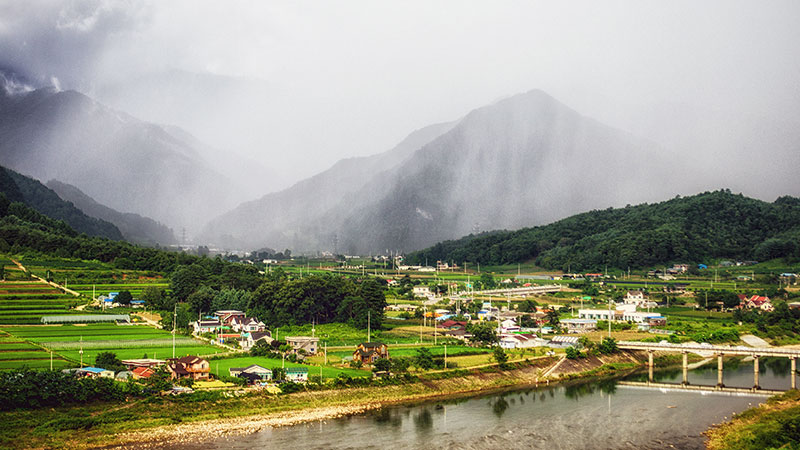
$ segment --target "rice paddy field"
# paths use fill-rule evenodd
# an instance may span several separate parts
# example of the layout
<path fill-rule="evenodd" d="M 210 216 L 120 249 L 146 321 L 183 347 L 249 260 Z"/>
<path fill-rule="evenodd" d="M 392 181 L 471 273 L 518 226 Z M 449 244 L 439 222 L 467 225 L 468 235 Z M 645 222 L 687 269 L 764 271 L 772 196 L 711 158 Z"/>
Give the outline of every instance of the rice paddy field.
<path fill-rule="evenodd" d="M 65 294 L 60 290 L 48 284 L 33 278 L 28 278 L 27 274 L 21 270 L 9 259 L 0 260 L 3 265 L 5 280 L 0 281 L 0 325 L 7 324 L 40 324 L 42 315 L 52 315 L 69 314 L 71 308 L 82 302 L 82 301 L 71 295 Z"/>
<path fill-rule="evenodd" d="M 81 350 L 84 365 L 91 365 L 100 352 L 111 351 L 121 359 L 130 359 L 146 357 L 164 359 L 172 356 L 172 336 L 170 332 L 140 325 L 90 324 L 88 325 L 71 325 L 7 326 L 0 327 L 0 369 L 17 369 L 26 366 L 32 368 L 50 368 L 50 351 L 58 362 L 53 368 L 74 366 L 81 361 Z M 210 356 L 219 353 L 222 349 L 188 337 L 178 336 L 175 340 L 175 357 L 190 355 Z"/>

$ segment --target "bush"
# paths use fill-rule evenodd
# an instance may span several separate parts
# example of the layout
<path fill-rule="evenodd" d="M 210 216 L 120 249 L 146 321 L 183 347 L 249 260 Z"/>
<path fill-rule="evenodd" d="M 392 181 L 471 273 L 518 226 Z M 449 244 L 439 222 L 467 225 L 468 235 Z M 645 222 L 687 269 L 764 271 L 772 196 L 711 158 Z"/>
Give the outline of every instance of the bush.
<path fill-rule="evenodd" d="M 576 359 L 580 358 L 584 356 L 577 348 L 573 347 L 567 347 L 566 350 L 566 357 L 569 359 Z"/>
<path fill-rule="evenodd" d="M 281 393 L 286 394 L 292 393 L 300 391 L 304 389 L 304 385 L 299 383 L 289 381 L 279 384 L 279 386 Z"/>

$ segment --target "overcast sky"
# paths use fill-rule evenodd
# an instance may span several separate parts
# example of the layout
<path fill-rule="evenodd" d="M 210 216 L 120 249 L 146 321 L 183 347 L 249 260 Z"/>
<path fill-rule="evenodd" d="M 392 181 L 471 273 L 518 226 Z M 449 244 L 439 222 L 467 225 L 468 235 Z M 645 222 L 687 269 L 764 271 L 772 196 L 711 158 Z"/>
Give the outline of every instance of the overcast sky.
<path fill-rule="evenodd" d="M 631 114 L 652 104 L 673 103 L 766 116 L 798 117 L 800 101 L 800 1 L 589 1 L 585 2 L 483 1 L 284 1 L 30 1 L 0 0 L 0 64 L 21 72 L 38 83 L 76 89 L 91 95 L 102 92 L 115 107 L 129 110 L 145 119 L 177 123 L 215 146 L 245 154 L 286 175 L 284 183 L 322 170 L 341 158 L 386 151 L 413 130 L 432 123 L 452 120 L 499 98 L 539 87 L 581 112 L 612 122 L 623 110 Z M 140 95 L 140 104 L 119 94 L 119 86 L 136 81 L 145 86 L 175 71 L 216 75 L 248 86 L 259 85 L 257 106 L 237 112 L 236 101 L 219 106 L 220 127 L 210 132 L 197 115 L 196 104 L 147 109 L 156 100 Z M 232 137 L 249 131 L 257 138 Z M 221 104 L 213 91 L 207 97 Z"/>

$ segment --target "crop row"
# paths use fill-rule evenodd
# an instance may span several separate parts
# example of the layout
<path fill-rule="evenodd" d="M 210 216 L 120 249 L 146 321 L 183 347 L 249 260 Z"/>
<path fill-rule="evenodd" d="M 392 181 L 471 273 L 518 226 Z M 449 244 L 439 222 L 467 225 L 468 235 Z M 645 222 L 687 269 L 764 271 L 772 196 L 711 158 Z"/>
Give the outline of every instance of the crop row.
<path fill-rule="evenodd" d="M 0 352 L 0 360 L 19 360 L 42 359 L 49 359 L 50 356 L 49 352 L 43 351 L 17 351 L 15 352 Z"/>
<path fill-rule="evenodd" d="M 91 349 L 105 349 L 126 348 L 133 349 L 140 348 L 163 347 L 172 346 L 172 339 L 160 338 L 154 339 L 107 340 L 79 341 L 63 341 L 43 342 L 42 344 L 46 347 L 53 350 L 71 350 L 83 348 L 84 350 Z M 195 346 L 202 343 L 191 338 L 185 337 L 180 337 L 175 339 L 175 346 Z"/>
<path fill-rule="evenodd" d="M 0 370 L 16 370 L 24 368 L 35 369 L 49 369 L 51 366 L 51 361 L 49 359 L 40 359 L 17 361 L 0 361 Z M 52 366 L 55 369 L 63 369 L 72 366 L 73 364 L 60 358 L 54 358 L 52 362 Z"/>
<path fill-rule="evenodd" d="M 136 349 L 126 348 L 92 349 L 88 350 L 84 350 L 83 357 L 84 364 L 94 362 L 98 353 L 108 351 L 114 353 L 120 360 L 142 358 L 144 357 L 161 359 L 172 358 L 172 346 L 165 346 L 163 347 L 141 348 Z M 181 357 L 189 355 L 209 355 L 222 352 L 223 350 L 210 346 L 193 346 L 189 347 L 175 347 L 175 357 Z M 79 350 L 62 350 L 55 353 L 73 361 L 80 361 L 80 355 Z"/>
<path fill-rule="evenodd" d="M 34 350 L 38 349 L 38 347 L 29 343 L 25 342 L 0 342 L 0 352 L 6 351 L 27 350 Z"/>

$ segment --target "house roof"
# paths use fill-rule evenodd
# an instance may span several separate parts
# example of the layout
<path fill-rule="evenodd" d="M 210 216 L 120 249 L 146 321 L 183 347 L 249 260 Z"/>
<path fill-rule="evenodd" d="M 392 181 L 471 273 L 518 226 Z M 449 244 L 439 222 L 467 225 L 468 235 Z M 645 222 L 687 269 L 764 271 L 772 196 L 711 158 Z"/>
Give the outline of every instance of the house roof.
<path fill-rule="evenodd" d="M 251 332 L 250 335 L 252 340 L 255 341 L 262 339 L 267 338 L 271 339 L 271 334 L 268 330 L 263 332 Z"/>
<path fill-rule="evenodd" d="M 188 365 L 192 365 L 206 361 L 198 356 L 190 355 L 180 358 L 171 358 L 167 360 L 173 363 L 179 363 Z"/>
<path fill-rule="evenodd" d="M 107 371 L 107 369 L 100 368 L 96 367 L 85 367 L 79 370 L 81 370 L 81 371 L 99 374 L 100 373 Z"/>
<path fill-rule="evenodd" d="M 137 367 L 132 370 L 134 374 L 140 377 L 144 378 L 148 378 L 154 374 L 155 372 L 154 370 L 148 367 Z"/>
<path fill-rule="evenodd" d="M 286 369 L 286 373 L 289 374 L 295 374 L 308 373 L 308 368 L 304 367 L 291 367 Z"/>
<path fill-rule="evenodd" d="M 362 342 L 360 345 L 366 348 L 376 348 L 386 345 L 380 342 L 376 341 L 374 342 Z"/>

